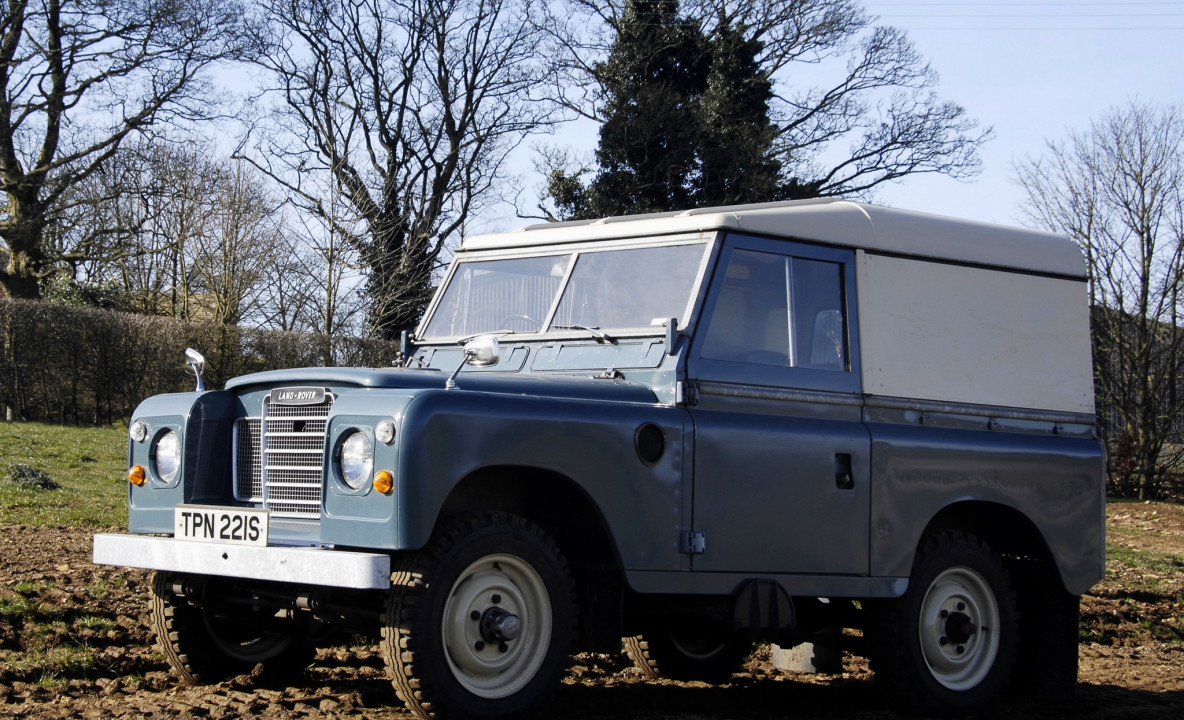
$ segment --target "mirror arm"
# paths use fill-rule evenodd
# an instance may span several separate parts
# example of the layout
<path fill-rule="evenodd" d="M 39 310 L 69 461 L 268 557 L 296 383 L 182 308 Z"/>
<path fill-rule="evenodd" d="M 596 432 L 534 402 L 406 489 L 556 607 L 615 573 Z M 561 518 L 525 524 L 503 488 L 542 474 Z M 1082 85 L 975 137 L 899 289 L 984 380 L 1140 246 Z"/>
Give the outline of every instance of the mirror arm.
<path fill-rule="evenodd" d="M 470 359 L 476 356 L 476 351 L 465 347 L 463 356 L 461 361 L 446 381 L 445 386 L 445 390 L 451 390 L 456 388 L 456 378 L 465 365 L 469 363 Z"/>
<path fill-rule="evenodd" d="M 185 353 L 186 363 L 196 375 L 196 392 L 205 392 L 204 382 L 202 378 L 205 362 L 204 356 L 192 348 L 186 348 Z"/>

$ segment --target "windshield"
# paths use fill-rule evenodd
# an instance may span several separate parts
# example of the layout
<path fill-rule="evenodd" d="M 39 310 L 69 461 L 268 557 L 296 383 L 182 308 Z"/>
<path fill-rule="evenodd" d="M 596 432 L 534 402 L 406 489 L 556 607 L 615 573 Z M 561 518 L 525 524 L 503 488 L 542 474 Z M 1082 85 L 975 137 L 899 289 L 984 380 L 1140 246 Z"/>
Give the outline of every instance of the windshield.
<path fill-rule="evenodd" d="M 581 326 L 609 331 L 643 330 L 658 326 L 670 317 L 685 317 L 707 245 L 699 243 L 640 248 L 582 251 L 534 257 L 461 262 L 452 275 L 427 326 L 422 339 L 462 337 L 486 332 L 507 331 L 531 333 Z"/>

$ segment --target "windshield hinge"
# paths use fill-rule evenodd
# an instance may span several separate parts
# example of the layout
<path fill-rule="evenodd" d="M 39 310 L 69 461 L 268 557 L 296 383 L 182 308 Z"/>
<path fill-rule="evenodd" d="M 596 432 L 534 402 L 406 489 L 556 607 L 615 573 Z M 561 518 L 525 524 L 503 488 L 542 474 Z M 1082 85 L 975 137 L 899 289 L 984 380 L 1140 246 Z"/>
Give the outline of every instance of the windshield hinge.
<path fill-rule="evenodd" d="M 680 550 L 681 554 L 697 555 L 705 553 L 705 533 L 698 531 L 684 531 L 681 536 Z"/>

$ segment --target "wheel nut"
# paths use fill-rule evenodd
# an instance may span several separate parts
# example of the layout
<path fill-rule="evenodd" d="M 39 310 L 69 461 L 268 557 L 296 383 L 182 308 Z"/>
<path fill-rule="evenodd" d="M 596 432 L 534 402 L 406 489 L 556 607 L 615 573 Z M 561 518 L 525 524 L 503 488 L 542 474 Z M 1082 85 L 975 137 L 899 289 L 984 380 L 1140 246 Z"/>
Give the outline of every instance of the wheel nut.
<path fill-rule="evenodd" d="M 503 642 L 498 647 L 499 652 L 501 653 L 505 653 L 509 650 L 508 644 Z"/>
<path fill-rule="evenodd" d="M 492 602 L 495 604 L 500 604 L 502 600 L 502 597 L 498 594 L 494 594 L 492 597 Z"/>
<path fill-rule="evenodd" d="M 470 614 L 471 620 L 476 621 L 480 620 L 481 616 L 480 612 L 474 609 Z"/>
<path fill-rule="evenodd" d="M 965 603 L 961 602 L 960 601 L 957 605 L 957 610 L 959 611 L 963 611 L 967 608 L 966 607 Z"/>
<path fill-rule="evenodd" d="M 939 644 L 943 646 L 947 645 L 949 641 L 947 637 L 942 635 L 939 639 Z"/>
<path fill-rule="evenodd" d="M 940 617 L 943 619 L 947 618 L 949 614 L 947 610 L 943 609 L 940 613 Z"/>
<path fill-rule="evenodd" d="M 477 651 L 483 651 L 485 647 L 485 643 L 482 641 L 476 641 L 473 648 Z"/>
<path fill-rule="evenodd" d="M 960 645 L 958 645 L 955 649 L 957 654 L 962 654 L 966 651 L 965 650 L 964 646 Z"/>

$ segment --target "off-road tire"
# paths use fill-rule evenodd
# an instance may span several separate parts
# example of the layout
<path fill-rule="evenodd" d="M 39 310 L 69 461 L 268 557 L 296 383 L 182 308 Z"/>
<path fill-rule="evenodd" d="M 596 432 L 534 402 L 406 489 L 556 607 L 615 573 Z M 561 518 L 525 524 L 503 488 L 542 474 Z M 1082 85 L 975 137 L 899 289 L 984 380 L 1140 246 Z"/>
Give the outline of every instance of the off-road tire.
<path fill-rule="evenodd" d="M 663 678 L 682 681 L 698 681 L 714 684 L 726 683 L 742 666 L 752 649 L 752 641 L 728 629 L 710 627 L 695 633 L 690 632 L 692 620 L 687 620 L 677 625 L 654 621 L 643 634 L 622 638 L 623 650 L 640 672 L 650 680 Z"/>
<path fill-rule="evenodd" d="M 310 642 L 295 636 L 259 633 L 252 639 L 250 634 L 233 639 L 220 633 L 219 628 L 224 621 L 205 610 L 173 594 L 170 588 L 175 576 L 159 571 L 154 574 L 151 592 L 151 622 L 160 647 L 173 671 L 187 684 L 213 683 L 250 671 L 260 664 L 268 675 L 279 676 L 300 671 L 314 660 L 315 648 Z"/>
<path fill-rule="evenodd" d="M 1073 701 L 1077 686 L 1080 607 L 1080 597 L 1066 592 L 1056 574 L 1055 568 L 1045 563 L 1022 562 L 1011 568 L 1020 613 L 1018 653 L 1013 691 L 1038 702 L 1054 704 Z"/>
<path fill-rule="evenodd" d="M 976 715 L 989 709 L 1009 682 L 1016 659 L 1018 614 L 1012 582 L 1002 562 L 986 543 L 968 532 L 939 531 L 923 539 L 915 557 L 908 589 L 903 597 L 875 604 L 872 631 L 872 668 L 882 682 L 894 691 L 907 709 L 922 713 L 952 716 Z"/>
<path fill-rule="evenodd" d="M 488 720 L 528 717 L 539 713 L 549 702 L 570 658 L 576 615 L 575 588 L 566 562 L 554 541 L 536 525 L 515 515 L 487 512 L 473 515 L 437 534 L 424 549 L 396 563 L 384 612 L 381 649 L 393 686 L 409 710 L 422 718 Z M 521 635 L 507 641 L 488 642 L 485 622 L 492 612 L 510 612 L 518 621 Z"/>

